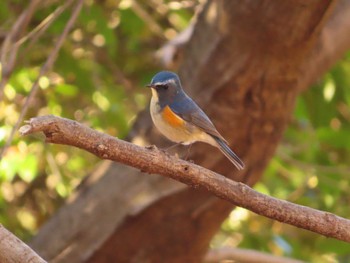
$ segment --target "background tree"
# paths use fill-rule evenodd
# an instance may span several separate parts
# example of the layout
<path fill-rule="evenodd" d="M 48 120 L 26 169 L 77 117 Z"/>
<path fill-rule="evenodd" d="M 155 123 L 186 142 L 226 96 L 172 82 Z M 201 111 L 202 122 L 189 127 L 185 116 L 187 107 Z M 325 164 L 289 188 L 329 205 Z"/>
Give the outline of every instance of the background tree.
<path fill-rule="evenodd" d="M 206 110 L 223 134 L 246 161 L 249 168 L 239 175 L 224 158 L 205 145 L 195 145 L 192 157 L 196 162 L 236 180 L 243 180 L 251 184 L 257 182 L 274 152 L 287 124 L 290 123 L 276 154 L 256 188 L 271 195 L 345 216 L 349 213 L 347 203 L 349 147 L 347 141 L 349 116 L 348 85 L 349 58 L 345 57 L 312 88 L 307 90 L 296 101 L 296 96 L 314 82 L 349 46 L 348 23 L 345 19 L 350 10 L 348 1 L 328 2 L 310 1 L 305 8 L 303 3 L 293 1 L 282 3 L 266 1 L 219 1 L 204 3 L 189 43 L 179 55 L 180 74 L 187 89 Z M 121 258 L 139 260 L 169 257 L 175 260 L 196 260 L 203 255 L 209 242 L 215 247 L 225 245 L 245 247 L 311 261 L 330 260 L 346 261 L 349 256 L 347 244 L 333 240 L 264 219 L 241 209 L 232 210 L 232 206 L 207 194 L 156 176 L 142 176 L 130 168 L 102 161 L 96 170 L 97 159 L 89 154 L 67 147 L 45 145 L 36 138 L 26 142 L 15 137 L 11 146 L 3 156 L 1 163 L 1 172 L 2 213 L 1 222 L 24 239 L 28 239 L 69 195 L 69 201 L 40 231 L 31 244 L 44 258 L 59 261 L 102 261 L 118 254 Z M 198 2 L 124 1 L 113 3 L 107 2 L 86 2 L 70 35 L 66 39 L 52 71 L 39 81 L 40 87 L 26 116 L 51 113 L 75 119 L 119 137 L 126 135 L 138 112 L 147 106 L 147 91 L 141 88 L 160 67 L 155 64 L 154 51 L 187 26 L 197 7 Z M 1 58 L 4 93 L 1 113 L 3 146 L 19 116 L 32 85 L 39 73 L 39 65 L 45 62 L 67 22 L 76 3 L 72 0 L 62 6 L 54 0 L 39 6 L 36 0 L 28 4 L 5 1 L 0 4 L 3 38 Z M 146 145 L 153 142 L 162 147 L 159 135 L 153 130 L 147 112 L 140 113 L 128 138 L 136 143 Z M 212 240 L 222 222 L 229 214 L 218 235 Z M 294 116 L 289 119 L 295 105 Z M 11 67 L 12 57 L 17 58 Z M 71 194 L 78 184 L 78 190 Z"/>

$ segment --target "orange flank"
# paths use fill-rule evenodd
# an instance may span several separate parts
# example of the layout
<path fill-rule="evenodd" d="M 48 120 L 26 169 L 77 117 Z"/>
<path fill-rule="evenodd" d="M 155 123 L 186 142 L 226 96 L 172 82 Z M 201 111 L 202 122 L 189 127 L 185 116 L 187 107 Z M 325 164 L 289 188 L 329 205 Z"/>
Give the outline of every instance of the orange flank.
<path fill-rule="evenodd" d="M 162 113 L 163 119 L 170 125 L 174 127 L 178 127 L 183 125 L 184 124 L 184 120 L 183 120 L 179 117 L 171 110 L 169 106 L 165 106 Z"/>

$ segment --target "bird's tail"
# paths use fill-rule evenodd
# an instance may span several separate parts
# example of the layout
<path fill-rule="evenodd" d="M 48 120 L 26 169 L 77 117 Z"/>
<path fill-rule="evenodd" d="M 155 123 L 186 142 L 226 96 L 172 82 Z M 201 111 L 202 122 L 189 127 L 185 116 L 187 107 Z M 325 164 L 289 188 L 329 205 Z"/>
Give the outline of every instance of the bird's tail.
<path fill-rule="evenodd" d="M 221 139 L 217 137 L 213 136 L 219 147 L 218 147 L 225 156 L 235 165 L 238 170 L 240 170 L 244 169 L 244 164 L 242 160 L 234 153 L 226 143 L 226 142 Z"/>

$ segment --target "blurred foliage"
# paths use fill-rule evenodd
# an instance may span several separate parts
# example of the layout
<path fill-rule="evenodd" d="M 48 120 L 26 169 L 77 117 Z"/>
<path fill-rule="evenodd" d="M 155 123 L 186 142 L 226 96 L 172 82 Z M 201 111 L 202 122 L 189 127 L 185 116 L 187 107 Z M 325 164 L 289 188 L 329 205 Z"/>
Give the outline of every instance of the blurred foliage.
<path fill-rule="evenodd" d="M 39 115 L 54 114 L 73 119 L 118 137 L 124 137 L 138 112 L 146 106 L 149 94 L 143 87 L 158 68 L 154 54 L 157 49 L 187 26 L 194 13 L 199 1 L 168 1 L 162 0 L 140 1 L 97 1 L 87 0 L 75 26 L 61 49 L 53 70 L 39 81 L 40 89 L 24 119 Z M 347 138 L 350 133 L 350 53 L 312 88 L 299 97 L 291 124 L 274 158 L 266 171 L 262 181 L 255 186 L 257 190 L 273 196 L 347 217 L 350 213 L 349 199 L 350 155 L 350 142 Z M 87 152 L 70 147 L 44 144 L 41 136 L 29 137 L 24 140 L 17 135 L 0 164 L 0 222 L 21 238 L 27 241 L 65 200 L 86 175 L 93 170 L 99 160 Z M 215 247 L 226 245 L 243 247 L 315 262 L 350 262 L 349 245 L 255 215 L 238 207 L 231 214 L 211 244 Z M 46 60 L 70 16 L 71 6 L 59 16 L 38 39 L 25 41 L 20 47 L 15 68 L 5 88 L 4 100 L 0 102 L 0 146 L 3 146 L 19 116 L 22 108 L 42 65 Z M 20 14 L 26 7 L 27 1 L 0 1 L 0 44 Z M 58 1 L 50 0 L 39 6 L 28 26 L 28 33 L 61 5 Z"/>
<path fill-rule="evenodd" d="M 150 93 L 144 87 L 159 67 L 154 56 L 154 51 L 160 48 L 164 43 L 186 27 L 193 15 L 198 1 L 184 1 L 180 3 L 172 1 L 125 1 L 86 1 L 78 19 L 60 51 L 52 71 L 39 79 L 40 89 L 24 119 L 40 115 L 53 114 L 73 119 L 114 136 L 125 137 L 138 112 L 146 107 Z M 43 144 L 44 137 L 33 136 L 23 139 L 17 134 L 6 154 L 0 162 L 0 222 L 24 240 L 28 240 L 65 200 L 88 173 L 92 171 L 100 160 L 87 152 L 71 147 Z M 72 6 L 68 7 L 47 29 L 38 39 L 30 38 L 20 47 L 16 65 L 4 90 L 4 100 L 0 102 L 0 148 L 4 145 L 21 112 L 26 98 L 39 74 L 40 68 L 45 62 L 71 15 Z M 30 1 L 0 1 L 0 44 L 11 29 L 21 12 L 25 10 Z M 62 5 L 61 1 L 50 0 L 37 7 L 24 36 L 35 29 L 43 21 Z M 4 69 L 6 65 L 1 65 L 0 69 Z"/>

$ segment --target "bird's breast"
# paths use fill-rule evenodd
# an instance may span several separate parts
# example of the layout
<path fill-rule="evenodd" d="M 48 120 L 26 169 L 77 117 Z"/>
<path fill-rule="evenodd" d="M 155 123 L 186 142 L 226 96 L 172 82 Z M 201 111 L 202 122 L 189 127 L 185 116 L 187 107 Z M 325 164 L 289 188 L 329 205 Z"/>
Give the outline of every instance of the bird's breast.
<path fill-rule="evenodd" d="M 152 97 L 150 108 L 150 111 L 152 119 L 157 129 L 166 137 L 170 140 L 176 142 L 183 142 L 188 140 L 188 132 L 185 126 L 185 121 L 179 117 L 171 110 L 169 106 L 161 107 L 158 102 L 157 97 L 153 96 Z"/>
<path fill-rule="evenodd" d="M 185 121 L 178 116 L 171 110 L 169 106 L 165 106 L 162 110 L 161 114 L 163 118 L 163 120 L 169 124 L 171 126 L 175 128 L 181 127 L 185 125 Z"/>
<path fill-rule="evenodd" d="M 179 143 L 188 144 L 192 143 L 196 141 L 201 141 L 209 143 L 214 145 L 213 139 L 206 133 L 197 127 L 187 122 L 173 112 L 169 106 L 161 107 L 158 102 L 158 97 L 152 96 L 150 108 L 151 117 L 157 129 L 166 137 L 170 140 Z"/>

